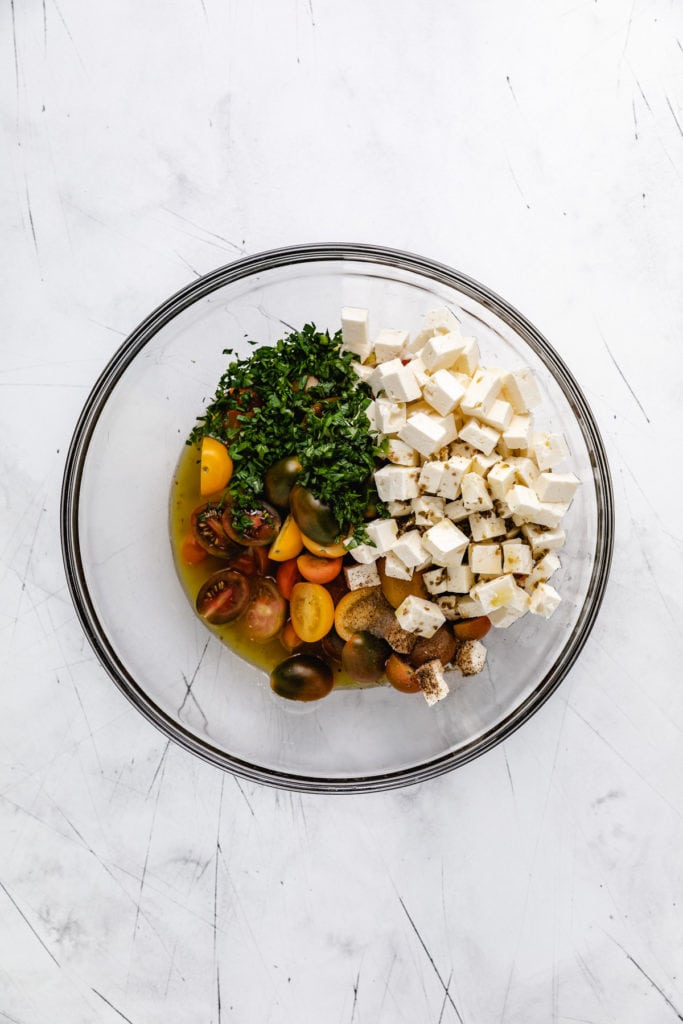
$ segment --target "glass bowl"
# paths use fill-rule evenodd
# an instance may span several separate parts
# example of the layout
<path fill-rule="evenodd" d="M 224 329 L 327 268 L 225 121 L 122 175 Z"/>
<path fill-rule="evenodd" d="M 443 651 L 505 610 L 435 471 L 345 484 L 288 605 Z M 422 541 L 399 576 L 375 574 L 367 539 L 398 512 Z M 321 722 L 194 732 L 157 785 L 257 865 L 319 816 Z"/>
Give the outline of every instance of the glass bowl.
<path fill-rule="evenodd" d="M 537 710 L 566 676 L 586 641 L 602 599 L 612 556 L 613 502 L 607 458 L 594 418 L 570 371 L 543 336 L 516 310 L 479 283 L 445 266 L 407 253 L 367 245 L 321 244 L 279 249 L 240 260 L 194 281 L 159 307 L 126 339 L 98 380 L 78 421 L 66 463 L 61 506 L 62 546 L 69 587 L 87 638 L 110 677 L 143 715 L 187 750 L 237 775 L 286 789 L 335 792 L 387 789 L 428 779 L 466 763 L 507 737 Z M 169 541 L 168 518 L 170 486 L 183 443 L 227 364 L 224 347 L 246 356 L 250 337 L 266 345 L 307 322 L 336 330 L 343 305 L 368 307 L 373 325 L 416 328 L 427 309 L 444 305 L 455 308 L 466 332 L 479 338 L 483 364 L 533 367 L 545 400 L 537 419 L 541 428 L 564 432 L 571 452 L 571 469 L 584 481 L 565 519 L 567 534 L 560 572 L 552 579 L 564 598 L 551 621 L 529 615 L 507 630 L 492 630 L 487 639 L 488 659 L 483 674 L 466 679 L 453 672 L 449 697 L 430 709 L 422 698 L 400 694 L 391 687 L 336 691 L 323 701 L 301 705 L 273 695 L 266 673 L 242 660 L 215 637 L 195 615 L 176 574 Z"/>

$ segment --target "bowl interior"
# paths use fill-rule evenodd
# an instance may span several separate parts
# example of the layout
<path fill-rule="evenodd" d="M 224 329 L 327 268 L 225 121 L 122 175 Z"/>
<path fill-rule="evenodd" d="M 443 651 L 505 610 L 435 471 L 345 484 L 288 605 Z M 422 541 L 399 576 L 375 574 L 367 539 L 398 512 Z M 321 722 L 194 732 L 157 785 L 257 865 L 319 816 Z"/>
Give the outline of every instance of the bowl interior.
<path fill-rule="evenodd" d="M 76 603 L 90 638 L 112 677 L 145 714 L 190 749 L 229 769 L 276 784 L 318 788 L 371 788 L 398 784 L 446 769 L 487 748 L 528 715 L 560 681 L 580 649 L 600 599 L 610 551 L 604 458 L 591 416 L 555 354 L 515 312 L 464 278 L 444 270 L 431 272 L 392 255 L 371 257 L 357 250 L 343 255 L 302 253 L 297 261 L 267 258 L 238 277 L 232 268 L 186 290 L 146 321 L 116 355 L 94 392 L 75 437 L 65 490 L 65 552 Z M 320 328 L 337 329 L 342 305 L 368 307 L 373 331 L 385 326 L 415 329 L 428 308 L 450 305 L 479 341 L 484 365 L 532 366 L 544 396 L 536 424 L 565 434 L 571 453 L 571 469 L 584 481 L 566 518 L 567 545 L 560 553 L 562 569 L 553 580 L 564 600 L 549 622 L 529 615 L 508 630 L 493 630 L 487 639 L 488 661 L 483 675 L 469 679 L 450 674 L 451 696 L 434 707 L 386 687 L 333 693 L 320 703 L 299 706 L 273 696 L 264 672 L 241 659 L 207 631 L 190 606 L 175 572 L 168 532 L 169 493 L 174 470 L 186 436 L 212 394 L 228 359 L 221 351 L 228 346 L 242 356 L 252 351 L 247 339 L 270 345 L 289 329 L 312 321 Z"/>

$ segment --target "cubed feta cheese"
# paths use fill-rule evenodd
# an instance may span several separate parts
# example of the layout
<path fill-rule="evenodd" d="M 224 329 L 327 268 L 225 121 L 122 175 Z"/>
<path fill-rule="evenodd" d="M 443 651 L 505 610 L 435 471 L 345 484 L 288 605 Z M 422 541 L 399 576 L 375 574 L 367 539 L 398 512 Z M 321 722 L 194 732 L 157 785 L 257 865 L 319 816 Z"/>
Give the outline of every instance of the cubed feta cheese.
<path fill-rule="evenodd" d="M 424 389 L 425 384 L 429 381 L 430 377 L 420 356 L 416 356 L 410 360 L 410 367 L 421 389 Z"/>
<path fill-rule="evenodd" d="M 393 546 L 393 553 L 409 568 L 414 568 L 422 564 L 429 555 L 429 553 L 423 544 L 421 535 L 418 530 L 409 530 L 398 537 Z"/>
<path fill-rule="evenodd" d="M 532 371 L 529 367 L 522 367 L 507 374 L 504 379 L 504 384 L 506 395 L 516 413 L 521 414 L 526 413 L 540 403 L 542 399 L 538 386 Z"/>
<path fill-rule="evenodd" d="M 462 672 L 463 676 L 470 676 L 475 675 L 481 672 L 485 666 L 487 654 L 487 650 L 483 643 L 477 640 L 467 640 L 459 644 L 456 650 L 455 661 L 456 667 Z"/>
<path fill-rule="evenodd" d="M 438 491 L 439 495 L 446 499 L 453 500 L 457 498 L 460 492 L 461 484 L 465 474 L 469 472 L 472 460 L 468 457 L 454 455 L 450 457 L 444 464 L 443 473 L 439 485 Z"/>
<path fill-rule="evenodd" d="M 439 307 L 428 312 L 424 317 L 422 327 L 408 346 L 409 351 L 418 351 L 426 343 L 428 339 L 437 334 L 458 333 L 460 329 L 460 322 L 453 312 L 445 307 Z"/>
<path fill-rule="evenodd" d="M 444 510 L 445 502 L 443 498 L 426 494 L 412 500 L 412 508 L 415 515 L 415 524 L 418 526 L 430 526 L 435 524 L 444 518 Z"/>
<path fill-rule="evenodd" d="M 412 447 L 399 439 L 394 437 L 389 437 L 386 442 L 385 454 L 388 461 L 396 465 L 411 467 L 416 467 L 419 463 L 419 455 Z"/>
<path fill-rule="evenodd" d="M 549 619 L 557 608 L 561 601 L 561 596 L 550 584 L 541 582 L 536 587 L 531 595 L 529 610 L 534 614 Z"/>
<path fill-rule="evenodd" d="M 410 363 L 404 365 L 399 358 L 380 365 L 384 372 L 381 374 L 382 388 L 388 398 L 401 402 L 410 402 L 421 398 L 421 390 Z"/>
<path fill-rule="evenodd" d="M 436 595 L 450 590 L 447 578 L 447 571 L 445 567 L 432 570 L 428 572 L 424 572 L 422 578 L 426 589 L 431 595 Z"/>
<path fill-rule="evenodd" d="M 446 620 L 454 621 L 461 617 L 458 612 L 458 598 L 453 594 L 443 594 L 437 596 L 435 602 L 444 615 Z"/>
<path fill-rule="evenodd" d="M 535 516 L 529 516 L 528 519 L 536 524 L 551 528 L 555 528 L 559 527 L 563 517 L 568 509 L 568 504 L 560 502 L 539 502 L 539 509 Z"/>
<path fill-rule="evenodd" d="M 358 361 L 353 361 L 351 365 L 354 371 L 363 383 L 369 383 L 371 378 L 375 371 L 375 366 L 362 363 Z"/>
<path fill-rule="evenodd" d="M 540 503 L 534 491 L 530 488 L 521 484 L 515 484 L 506 492 L 505 500 L 514 516 L 518 517 L 522 520 L 527 520 L 531 522 L 537 522 L 536 516 L 541 513 Z"/>
<path fill-rule="evenodd" d="M 482 603 L 478 600 L 471 597 L 460 598 L 457 603 L 458 615 L 462 618 L 475 618 L 480 617 L 486 614 Z"/>
<path fill-rule="evenodd" d="M 418 496 L 419 492 L 418 479 L 421 471 L 416 467 L 407 467 L 388 465 L 375 471 L 374 478 L 379 497 L 381 501 L 408 500 Z"/>
<path fill-rule="evenodd" d="M 506 445 L 511 449 L 525 449 L 529 446 L 533 421 L 533 417 L 529 414 L 514 414 L 509 424 L 503 431 L 502 437 Z"/>
<path fill-rule="evenodd" d="M 489 472 L 501 459 L 497 454 L 485 455 L 478 451 L 472 459 L 471 467 L 471 471 L 476 473 L 483 477 L 487 477 Z"/>
<path fill-rule="evenodd" d="M 462 500 L 450 501 L 445 505 L 444 512 L 449 519 L 455 523 L 460 522 L 468 518 L 469 514 L 468 510 L 466 509 Z"/>
<path fill-rule="evenodd" d="M 455 362 L 454 369 L 458 371 L 466 373 L 471 376 L 475 373 L 480 361 L 480 352 L 478 344 L 474 337 L 462 337 L 463 346 L 462 351 Z"/>
<path fill-rule="evenodd" d="M 412 513 L 412 500 L 406 500 L 402 501 L 398 500 L 395 500 L 387 502 L 387 508 L 390 515 L 395 518 L 399 517 L 406 516 Z"/>
<path fill-rule="evenodd" d="M 444 698 L 449 694 L 449 688 L 444 677 L 443 666 L 440 660 L 434 659 L 418 667 L 415 671 L 414 676 L 427 703 L 430 707 Z"/>
<path fill-rule="evenodd" d="M 437 604 L 413 595 L 408 595 L 395 611 L 396 617 L 403 628 L 425 638 L 431 637 L 444 622 L 446 618 Z"/>
<path fill-rule="evenodd" d="M 478 416 L 481 411 L 485 412 L 489 409 L 501 390 L 502 380 L 500 374 L 495 370 L 491 370 L 479 367 L 475 372 L 460 404 L 462 411 L 467 415 Z"/>
<path fill-rule="evenodd" d="M 433 460 L 425 462 L 422 466 L 419 478 L 419 485 L 422 490 L 434 494 L 438 493 L 444 470 L 445 462 Z"/>
<path fill-rule="evenodd" d="M 342 349 L 355 353 L 363 363 L 370 354 L 372 348 L 369 336 L 369 315 L 367 309 L 351 307 L 344 307 L 341 312 L 342 334 Z"/>
<path fill-rule="evenodd" d="M 502 543 L 503 553 L 503 572 L 508 573 L 525 575 L 531 572 L 533 567 L 533 559 L 531 548 L 526 544 L 520 540 L 509 540 Z"/>
<path fill-rule="evenodd" d="M 364 411 L 369 423 L 369 428 L 370 432 L 375 434 L 379 432 L 379 428 L 377 422 L 377 409 L 375 401 L 370 401 Z"/>
<path fill-rule="evenodd" d="M 470 512 L 481 512 L 493 509 L 493 503 L 486 482 L 482 477 L 475 473 L 466 473 L 462 479 L 461 486 L 461 491 L 464 507 Z"/>
<path fill-rule="evenodd" d="M 521 618 L 523 613 L 520 613 L 508 606 L 505 606 L 489 612 L 488 617 L 492 625 L 497 628 L 507 628 L 515 623 Z"/>
<path fill-rule="evenodd" d="M 449 414 L 443 417 L 432 415 L 432 418 L 439 427 L 442 427 L 445 433 L 442 447 L 447 446 L 458 437 L 458 426 L 454 414 Z"/>
<path fill-rule="evenodd" d="M 474 583 L 474 577 L 471 568 L 466 564 L 462 564 L 458 566 L 451 566 L 446 569 L 446 579 L 447 585 L 446 590 L 455 594 L 464 595 L 468 594 Z"/>
<path fill-rule="evenodd" d="M 547 582 L 557 570 L 561 568 L 561 562 L 557 555 L 552 551 L 548 551 L 536 564 L 533 568 L 524 585 L 528 592 L 532 591 L 539 582 Z"/>
<path fill-rule="evenodd" d="M 473 573 L 478 575 L 499 576 L 502 572 L 502 558 L 501 545 L 496 543 L 474 543 L 469 546 L 469 564 Z"/>
<path fill-rule="evenodd" d="M 512 575 L 503 575 L 491 580 L 480 583 L 475 586 L 471 594 L 482 606 L 484 610 L 483 614 L 487 614 L 497 608 L 503 607 L 514 599 L 518 588 Z"/>
<path fill-rule="evenodd" d="M 352 591 L 366 587 L 379 586 L 381 582 L 380 577 L 376 566 L 373 562 L 372 564 L 358 564 L 354 566 L 344 566 L 344 574 L 348 588 Z"/>
<path fill-rule="evenodd" d="M 503 519 L 494 515 L 487 516 L 474 513 L 469 515 L 469 522 L 473 541 L 477 542 L 489 540 L 498 537 L 506 536 L 506 527 Z"/>
<path fill-rule="evenodd" d="M 366 527 L 367 534 L 377 549 L 379 554 L 384 554 L 393 548 L 397 537 L 398 529 L 396 521 L 391 518 L 378 518 L 368 523 Z"/>
<path fill-rule="evenodd" d="M 499 398 L 494 400 L 486 411 L 481 410 L 475 414 L 480 421 L 490 426 L 499 431 L 504 431 L 509 425 L 513 417 L 513 413 L 512 406 L 507 402 Z"/>
<path fill-rule="evenodd" d="M 540 470 L 542 471 L 550 469 L 566 460 L 569 456 L 569 451 L 564 436 L 558 433 L 538 433 L 533 435 L 531 447 Z"/>
<path fill-rule="evenodd" d="M 364 543 L 361 543 L 350 549 L 349 552 L 356 562 L 364 565 L 368 565 L 376 561 L 380 554 L 377 548 Z"/>
<path fill-rule="evenodd" d="M 373 346 L 377 363 L 381 363 L 390 360 L 399 356 L 408 341 L 408 334 L 406 331 L 393 329 L 383 329 L 379 333 L 374 342 Z"/>
<path fill-rule="evenodd" d="M 457 376 L 446 369 L 440 369 L 423 384 L 423 397 L 433 408 L 443 416 L 453 412 L 466 392 Z"/>
<path fill-rule="evenodd" d="M 384 572 L 386 576 L 407 581 L 412 579 L 414 571 L 412 567 L 407 567 L 404 563 L 393 550 L 386 555 L 384 567 Z"/>
<path fill-rule="evenodd" d="M 539 475 L 538 470 L 533 460 L 527 457 L 521 456 L 510 456 L 507 460 L 510 465 L 514 467 L 517 480 L 523 485 L 534 490 Z"/>
<path fill-rule="evenodd" d="M 492 427 L 483 424 L 473 418 L 468 418 L 459 433 L 459 437 L 486 455 L 490 455 L 499 439 L 500 433 Z"/>
<path fill-rule="evenodd" d="M 380 432 L 388 435 L 398 433 L 399 429 L 406 423 L 406 408 L 405 404 L 401 402 L 397 402 L 385 397 L 379 397 L 374 401 L 375 409 L 375 421 Z"/>
<path fill-rule="evenodd" d="M 424 532 L 422 539 L 423 545 L 432 556 L 435 564 L 443 566 L 459 565 L 468 544 L 468 538 L 450 519 L 444 519 Z"/>
<path fill-rule="evenodd" d="M 516 469 L 507 462 L 498 462 L 489 472 L 487 478 L 487 483 L 491 493 L 496 500 L 504 500 L 506 493 L 515 482 L 516 478 Z"/>
<path fill-rule="evenodd" d="M 553 502 L 570 503 L 580 483 L 579 479 L 572 473 L 561 474 L 552 472 L 544 471 L 539 476 L 536 482 L 535 489 L 539 499 L 543 502 Z"/>
<path fill-rule="evenodd" d="M 441 369 L 447 369 L 454 365 L 457 359 L 461 355 L 463 348 L 463 340 L 458 332 L 450 332 L 446 334 L 438 334 L 431 337 L 425 344 L 421 351 L 420 356 L 427 371 L 432 374 Z"/>
<path fill-rule="evenodd" d="M 416 449 L 425 458 L 437 451 L 445 444 L 444 440 L 447 435 L 445 428 L 433 417 L 421 412 L 409 416 L 406 423 L 398 432 L 399 438 Z"/>
<path fill-rule="evenodd" d="M 542 529 L 541 527 L 530 524 L 524 524 L 522 527 L 522 532 L 525 538 L 531 546 L 534 556 L 541 551 L 546 551 L 555 550 L 562 547 L 565 541 L 565 535 L 564 530 L 560 527 L 552 529 Z"/>

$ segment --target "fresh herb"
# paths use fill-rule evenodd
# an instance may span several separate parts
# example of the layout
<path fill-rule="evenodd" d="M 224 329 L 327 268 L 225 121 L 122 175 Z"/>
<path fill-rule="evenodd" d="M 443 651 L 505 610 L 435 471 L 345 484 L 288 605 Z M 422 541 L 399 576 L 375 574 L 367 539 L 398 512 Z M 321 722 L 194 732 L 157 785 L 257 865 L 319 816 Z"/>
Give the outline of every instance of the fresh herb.
<path fill-rule="evenodd" d="M 188 438 L 188 444 L 198 444 L 205 435 L 219 439 L 228 446 L 233 463 L 233 473 L 226 496 L 237 512 L 250 510 L 262 500 L 265 473 L 277 460 L 295 454 L 302 466 L 299 482 L 332 508 L 341 535 L 352 529 L 354 543 L 368 542 L 364 524 L 368 508 L 380 517 L 388 514 L 374 487 L 373 471 L 383 449 L 372 435 L 366 411 L 372 394 L 353 369 L 354 355 L 341 351 L 341 333 L 318 332 L 314 324 L 308 324 L 269 347 L 258 347 L 249 358 L 232 360 L 220 380 L 214 398 Z M 224 354 L 233 355 L 231 348 Z"/>

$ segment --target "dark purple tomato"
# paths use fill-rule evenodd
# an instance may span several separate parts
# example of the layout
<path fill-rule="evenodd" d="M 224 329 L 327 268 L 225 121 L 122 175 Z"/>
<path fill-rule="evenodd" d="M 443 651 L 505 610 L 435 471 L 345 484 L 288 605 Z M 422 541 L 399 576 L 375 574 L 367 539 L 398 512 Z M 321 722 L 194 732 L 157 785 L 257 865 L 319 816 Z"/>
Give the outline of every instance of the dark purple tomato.
<path fill-rule="evenodd" d="M 250 587 L 247 578 L 233 569 L 224 569 L 215 573 L 206 580 L 200 589 L 196 601 L 196 608 L 199 615 L 211 624 L 221 625 L 235 620 L 246 610 L 250 597 Z"/>
<path fill-rule="evenodd" d="M 340 526 L 330 507 L 315 497 L 310 490 L 296 483 L 290 493 L 290 505 L 292 514 L 302 533 L 315 542 L 322 545 L 334 543 L 340 533 Z"/>
<path fill-rule="evenodd" d="M 281 527 L 281 520 L 277 511 L 267 503 L 263 503 L 254 508 L 247 510 L 235 510 L 230 504 L 223 509 L 222 524 L 226 534 L 235 542 L 250 547 L 270 545 L 276 537 Z"/>
<path fill-rule="evenodd" d="M 268 469 L 264 478 L 264 491 L 269 502 L 283 509 L 289 506 L 291 491 L 302 469 L 299 459 L 294 456 L 288 456 L 280 460 Z"/>
<path fill-rule="evenodd" d="M 410 664 L 416 668 L 436 659 L 440 660 L 443 665 L 447 665 L 452 659 L 455 653 L 456 645 L 456 640 L 450 628 L 444 625 L 437 630 L 432 637 L 418 639 L 409 656 Z"/>
<path fill-rule="evenodd" d="M 387 642 L 367 632 L 361 631 L 353 634 L 346 642 L 342 651 L 342 666 L 345 672 L 353 679 L 358 682 L 376 682 L 384 673 L 384 667 L 391 650 Z"/>
<path fill-rule="evenodd" d="M 345 642 L 333 628 L 320 642 L 322 650 L 327 659 L 338 665 L 342 664 L 342 652 L 345 645 Z"/>
<path fill-rule="evenodd" d="M 333 676 L 331 668 L 321 658 L 306 654 L 294 654 L 279 664 L 273 671 L 270 678 L 271 687 L 276 694 L 289 700 L 306 701 L 314 701 L 327 696 L 333 687 Z"/>
<path fill-rule="evenodd" d="M 223 559 L 231 559 L 239 552 L 239 548 L 235 541 L 227 534 L 222 521 L 223 510 L 221 506 L 213 502 L 209 502 L 194 509 L 190 519 L 192 535 L 199 545 L 210 554 Z"/>
<path fill-rule="evenodd" d="M 278 634 L 285 624 L 287 604 L 279 592 L 275 582 L 270 579 L 256 576 L 251 579 L 251 595 L 241 625 L 246 636 L 251 640 L 257 642 L 266 642 Z"/>

